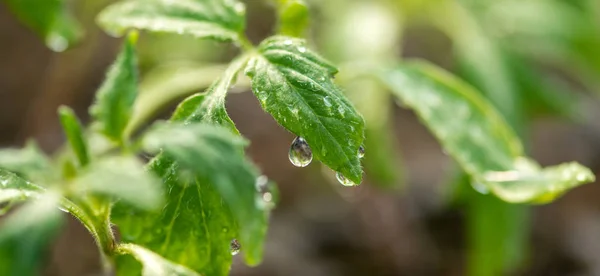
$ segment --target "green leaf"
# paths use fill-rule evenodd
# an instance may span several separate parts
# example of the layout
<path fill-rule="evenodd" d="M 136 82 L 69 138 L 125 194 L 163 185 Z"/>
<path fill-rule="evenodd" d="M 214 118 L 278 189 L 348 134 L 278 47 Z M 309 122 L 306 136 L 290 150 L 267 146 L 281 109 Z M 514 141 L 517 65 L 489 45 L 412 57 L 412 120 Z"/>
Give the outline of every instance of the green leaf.
<path fill-rule="evenodd" d="M 86 141 L 84 139 L 81 125 L 73 110 L 65 106 L 61 106 L 58 110 L 60 120 L 68 141 L 73 151 L 79 160 L 80 166 L 86 166 L 89 162 L 89 158 Z"/>
<path fill-rule="evenodd" d="M 245 26 L 245 5 L 235 0 L 180 0 L 176 1 L 162 0 L 130 0 L 116 3 L 103 10 L 98 17 L 99 25 L 109 32 L 118 34 L 122 34 L 130 28 L 156 32 L 182 34 L 200 38 L 210 38 L 222 41 L 240 41 L 239 33 L 243 33 Z"/>
<path fill-rule="evenodd" d="M 159 212 L 144 212 L 133 210 L 119 204 L 113 209 L 112 221 L 118 225 L 124 242 L 135 242 L 162 256 L 169 261 L 186 266 L 204 275 L 228 276 L 232 259 L 229 246 L 232 239 L 237 238 L 238 232 L 235 220 L 222 198 L 212 185 L 205 181 L 197 181 L 191 177 L 186 177 L 175 162 L 161 155 L 150 164 L 150 168 L 163 179 L 166 190 L 166 203 Z"/>
<path fill-rule="evenodd" d="M 38 197 L 42 189 L 42 188 L 31 183 L 21 178 L 15 174 L 6 170 L 0 169 L 0 204 L 15 201 L 20 201 L 32 198 Z"/>
<path fill-rule="evenodd" d="M 115 142 L 122 143 L 123 139 L 123 132 L 130 118 L 137 93 L 138 74 L 137 69 L 137 59 L 135 53 L 135 44 L 137 37 L 137 33 L 131 33 L 125 41 L 123 48 L 117 59 L 108 72 L 105 80 L 97 93 L 96 100 L 90 109 L 91 116 L 95 119 L 94 126 L 99 132 Z"/>
<path fill-rule="evenodd" d="M 283 35 L 295 37 L 304 37 L 305 30 L 308 26 L 309 22 L 309 13 L 308 8 L 304 0 L 277 0 L 278 8 L 279 20 L 278 33 Z"/>
<path fill-rule="evenodd" d="M 201 276 L 192 270 L 178 264 L 169 261 L 157 254 L 141 246 L 133 244 L 120 244 L 116 250 L 119 254 L 128 254 L 134 257 L 142 266 L 141 275 L 144 276 L 166 275 L 175 276 Z M 117 275 L 134 275 L 139 274 L 134 270 L 127 270 L 123 268 L 125 259 L 117 258 L 117 267 L 119 270 Z"/>
<path fill-rule="evenodd" d="M 4 219 L 0 228 L 0 275 L 38 275 L 45 256 L 45 252 L 51 240 L 56 234 L 64 219 L 57 207 L 58 205 L 58 196 L 53 194 L 47 194 L 39 199 L 26 204 Z"/>
<path fill-rule="evenodd" d="M 586 168 L 576 163 L 560 165 L 542 170 L 537 164 L 524 158 L 523 148 L 518 138 L 490 103 L 471 87 L 438 68 L 423 62 L 416 62 L 397 67 L 383 74 L 383 81 L 388 84 L 396 96 L 408 106 L 415 110 L 425 125 L 429 127 L 445 149 L 475 181 L 475 185 L 479 184 L 492 191 L 495 195 L 508 202 L 546 202 L 573 187 L 593 181 L 594 175 Z"/>
<path fill-rule="evenodd" d="M 204 94 L 197 94 L 189 97 L 180 104 L 172 116 L 172 120 L 176 121 L 191 122 L 203 122 L 225 126 L 237 134 L 239 133 L 234 124 L 227 114 L 225 107 L 225 100 L 229 87 L 233 84 L 238 73 L 246 64 L 249 58 L 246 54 L 234 60 L 224 73 L 223 76 L 213 83 L 209 89 Z"/>
<path fill-rule="evenodd" d="M 116 156 L 114 157 L 105 157 L 91 164 L 79 177 L 74 180 L 74 189 L 83 194 L 90 192 L 109 196 L 120 199 L 138 208 L 151 210 L 160 208 L 162 205 L 162 193 L 160 180 L 155 177 L 152 173 L 146 171 L 142 162 L 132 156 Z"/>
<path fill-rule="evenodd" d="M 240 242 L 244 245 L 246 261 L 251 264 L 258 263 L 262 256 L 262 243 L 266 229 L 266 212 L 257 200 L 257 193 L 255 185 L 258 174 L 256 168 L 243 156 L 243 149 L 247 142 L 242 138 L 232 133 L 225 128 L 206 124 L 174 124 L 159 126 L 149 131 L 144 139 L 144 147 L 151 152 L 156 152 L 161 149 L 165 156 L 173 159 L 182 167 L 193 171 L 198 178 L 200 182 L 210 183 L 217 190 L 229 207 L 239 226 Z"/>
<path fill-rule="evenodd" d="M 354 183 L 360 183 L 362 178 L 362 170 L 357 152 L 364 139 L 364 122 L 361 116 L 347 99 L 335 85 L 332 80 L 333 75 L 338 72 L 336 68 L 307 48 L 303 40 L 279 36 L 267 39 L 259 46 L 257 54 L 249 61 L 246 73 L 252 80 L 252 90 L 258 98 L 263 109 L 273 116 L 278 123 L 295 134 L 304 138 L 310 146 L 314 156 L 335 171 L 340 172 Z"/>
<path fill-rule="evenodd" d="M 61 0 L 5 0 L 8 6 L 17 16 L 21 21 L 44 39 L 46 45 L 54 51 L 62 52 L 79 39 L 81 35 L 81 28 L 74 18 L 67 13 L 67 9 L 65 1 Z"/>
<path fill-rule="evenodd" d="M 423 62 L 415 62 L 394 68 L 384 74 L 383 79 L 402 102 L 414 110 L 440 141 L 446 150 L 458 161 L 465 171 L 471 175 L 481 175 L 487 171 L 494 170 L 498 171 L 511 169 L 515 158 L 524 155 L 523 148 L 521 142 L 496 109 L 477 92 L 473 88 L 440 69 Z"/>
<path fill-rule="evenodd" d="M 492 171 L 486 173 L 477 180 L 484 184 L 495 194 L 502 199 L 508 202 L 523 202 L 532 201 L 536 203 L 546 203 L 550 202 L 567 191 L 582 184 L 593 182 L 595 177 L 591 170 L 575 162 L 567 163 L 542 169 L 538 165 L 531 161 L 526 159 L 517 159 L 513 170 L 496 172 Z"/>
<path fill-rule="evenodd" d="M 33 140 L 29 140 L 23 149 L 10 148 L 4 149 L 0 149 L 0 168 L 11 171 L 31 180 L 36 180 L 40 178 L 44 178 L 43 176 L 47 174 L 51 167 L 50 161 Z"/>

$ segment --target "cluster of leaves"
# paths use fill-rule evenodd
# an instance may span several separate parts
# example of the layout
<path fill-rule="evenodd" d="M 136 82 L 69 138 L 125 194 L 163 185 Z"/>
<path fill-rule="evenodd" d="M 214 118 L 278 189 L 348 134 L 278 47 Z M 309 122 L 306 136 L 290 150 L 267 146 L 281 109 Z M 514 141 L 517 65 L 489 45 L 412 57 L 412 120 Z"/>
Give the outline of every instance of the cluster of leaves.
<path fill-rule="evenodd" d="M 489 7 L 476 5 L 475 1 L 405 1 L 401 4 L 405 21 L 397 22 L 387 9 L 363 3 L 348 5 L 325 1 L 334 8 L 358 5 L 357 13 L 347 13 L 329 33 L 337 56 L 354 73 L 337 78 L 369 122 L 366 130 L 362 118 L 332 80 L 338 69 L 308 48 L 302 37 L 308 22 L 308 9 L 302 0 L 276 0 L 279 17 L 278 35 L 266 39 L 254 48 L 245 36 L 245 6 L 236 0 L 127 0 L 110 5 L 98 17 L 99 24 L 110 34 L 125 35 L 132 29 L 153 32 L 178 34 L 236 44 L 243 50 L 204 93 L 191 95 L 180 104 L 169 122 L 158 123 L 134 137 L 157 102 L 166 99 L 138 93 L 135 47 L 136 33 L 129 33 L 120 54 L 99 91 L 96 102 L 90 111 L 94 121 L 90 129 L 85 132 L 68 107 L 58 111 L 70 146 L 52 163 L 32 144 L 22 150 L 5 151 L 0 157 L 0 166 L 17 174 L 2 171 L 0 200 L 7 205 L 30 198 L 36 199 L 7 218 L 0 239 L 2 250 L 29 250 L 35 255 L 60 224 L 61 215 L 52 206 L 59 206 L 79 219 L 94 236 L 108 263 L 115 262 L 118 272 L 126 274 L 139 269 L 146 275 L 227 274 L 231 261 L 229 243 L 238 238 L 244 249 L 246 262 L 252 266 L 260 262 L 269 209 L 256 186 L 257 171 L 243 155 L 245 143 L 224 107 L 226 94 L 242 71 L 250 78 L 250 85 L 262 108 L 282 126 L 307 141 L 317 159 L 352 182 L 361 183 L 362 173 L 358 151 L 366 131 L 367 169 L 388 186 L 397 182 L 398 161 L 390 161 L 389 114 L 388 102 L 394 97 L 415 112 L 464 171 L 475 189 L 511 203 L 547 203 L 574 187 L 595 180 L 590 170 L 574 162 L 543 169 L 527 157 L 520 137 L 523 110 L 519 105 L 524 94 L 517 87 L 530 87 L 536 82 L 520 78 L 514 81 L 509 77 L 538 76 L 528 63 L 514 63 L 523 73 L 514 73 L 504 60 L 518 53 L 487 36 L 468 10 Z M 476 88 L 439 68 L 423 61 L 400 62 L 393 58 L 401 23 L 407 23 L 415 7 L 449 35 L 457 45 L 457 56 L 464 66 L 465 76 Z M 581 40 L 586 34 L 567 39 L 572 47 L 557 44 L 554 49 L 580 49 L 569 54 L 579 57 L 583 67 L 594 69 L 584 57 L 589 50 Z M 534 87 L 533 102 L 542 102 L 546 108 L 557 108 L 556 99 Z M 40 235 L 27 247 L 18 247 L 19 237 L 25 227 Z M 157 155 L 145 166 L 134 156 L 141 152 Z M 123 241 L 115 242 L 110 223 L 118 224 Z M 359 33 L 348 29 L 357 21 L 370 31 Z M 25 212 L 42 220 L 15 222 Z M 28 260 L 21 260 L 8 267 L 22 270 Z M 495 18 L 512 15 L 495 10 Z M 540 33 L 551 41 L 555 33 Z M 519 41 L 519 33 L 510 32 L 511 37 Z"/>
<path fill-rule="evenodd" d="M 317 159 L 356 183 L 361 183 L 362 171 L 357 153 L 363 141 L 364 122 L 361 117 L 332 81 L 337 69 L 307 47 L 303 39 L 281 35 L 271 36 L 254 48 L 245 36 L 245 6 L 237 1 L 212 0 L 208 1 L 144 1 L 135 0 L 118 2 L 106 8 L 98 17 L 99 24 L 109 33 L 126 36 L 122 50 L 110 69 L 90 111 L 93 120 L 89 129 L 84 129 L 70 108 L 60 107 L 59 116 L 69 144 L 51 161 L 32 144 L 23 150 L 9 149 L 1 152 L 2 183 L 0 200 L 8 206 L 27 199 L 35 199 L 8 217 L 1 232 L 2 254 L 10 265 L 2 266 L 4 275 L 27 275 L 37 268 L 28 262 L 36 259 L 64 218 L 58 209 L 68 212 L 81 221 L 94 237 L 108 268 L 114 266 L 119 274 L 128 275 L 140 271 L 145 275 L 227 275 L 232 257 L 230 244 L 240 242 L 246 263 L 256 266 L 261 260 L 269 210 L 273 205 L 274 186 L 258 176 L 258 171 L 244 155 L 246 143 L 225 111 L 225 97 L 241 71 L 250 77 L 252 88 L 261 105 L 280 125 L 309 142 Z M 140 132 L 146 106 L 140 104 L 143 94 L 138 97 L 138 75 L 136 51 L 137 32 L 131 30 L 172 33 L 237 44 L 243 52 L 229 64 L 224 72 L 205 92 L 192 95 L 179 104 L 169 122 L 158 122 Z M 280 30 L 282 34 L 298 32 L 289 21 L 307 15 L 296 11 L 307 8 L 301 4 L 282 1 Z M 139 157 L 141 153 L 155 155 L 145 166 Z M 121 241 L 115 240 L 112 224 L 119 226 Z M 15 250 L 26 250 L 27 260 L 19 257 Z M 28 248 L 20 245 L 25 239 L 33 243 Z M 39 232 L 40 239 L 23 236 Z M 25 216 L 32 220 L 17 221 Z"/>

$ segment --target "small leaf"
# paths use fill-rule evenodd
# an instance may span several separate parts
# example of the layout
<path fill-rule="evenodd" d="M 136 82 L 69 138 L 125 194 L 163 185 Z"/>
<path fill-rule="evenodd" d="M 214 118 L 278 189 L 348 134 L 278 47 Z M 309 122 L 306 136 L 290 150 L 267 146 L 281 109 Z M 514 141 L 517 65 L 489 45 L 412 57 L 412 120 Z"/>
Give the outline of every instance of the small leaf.
<path fill-rule="evenodd" d="M 71 44 L 77 41 L 81 35 L 81 28 L 74 18 L 67 13 L 65 0 L 7 0 L 8 7 L 14 12 L 21 21 L 43 38 L 47 46 L 54 51 L 61 52 L 68 48 Z"/>
<path fill-rule="evenodd" d="M 134 157 L 118 156 L 120 157 L 106 157 L 90 165 L 78 178 L 74 180 L 74 187 L 78 192 L 83 193 L 91 192 L 110 196 L 121 199 L 127 203 L 142 209 L 158 209 L 162 204 L 162 197 L 161 184 L 159 179 L 145 169 L 143 164 Z"/>
<path fill-rule="evenodd" d="M 108 72 L 105 81 L 97 92 L 95 104 L 90 108 L 90 115 L 95 119 L 94 126 L 101 133 L 115 142 L 121 143 L 123 139 L 123 132 L 129 120 L 137 94 L 137 85 L 138 81 L 137 62 L 134 46 L 138 34 L 132 33 L 125 41 L 123 48 L 117 59 Z"/>
<path fill-rule="evenodd" d="M 21 178 L 15 174 L 6 170 L 0 169 L 0 204 L 15 201 L 20 201 L 25 200 L 29 198 L 33 198 L 38 197 L 43 190 L 42 188 L 31 183 Z"/>
<path fill-rule="evenodd" d="M 11 171 L 31 180 L 36 180 L 42 178 L 47 174 L 51 167 L 50 161 L 33 140 L 27 142 L 26 146 L 22 149 L 17 149 L 9 148 L 0 150 L 0 168 Z"/>
<path fill-rule="evenodd" d="M 246 54 L 232 61 L 232 62 L 221 78 L 214 82 L 208 90 L 203 94 L 197 94 L 189 97 L 180 104 L 172 116 L 172 121 L 195 122 L 203 122 L 225 126 L 237 134 L 239 133 L 233 122 L 228 115 L 225 109 L 225 99 L 229 87 L 233 84 L 238 73 L 246 64 L 249 58 Z"/>
<path fill-rule="evenodd" d="M 273 37 L 265 40 L 259 47 L 258 52 L 249 62 L 245 73 L 252 78 L 252 90 L 258 98 L 263 109 L 272 115 L 278 123 L 295 134 L 304 138 L 310 146 L 315 157 L 335 171 L 340 172 L 354 183 L 360 183 L 362 178 L 362 170 L 357 152 L 364 139 L 364 121 L 352 105 L 334 84 L 332 80 L 333 75 L 337 72 L 336 68 L 307 48 L 303 40 L 286 37 Z"/>
<path fill-rule="evenodd" d="M 578 164 L 566 164 L 542 170 L 537 164 L 524 158 L 524 152 L 520 141 L 492 105 L 471 87 L 438 68 L 423 62 L 417 62 L 401 66 L 383 74 L 383 79 L 398 98 L 408 106 L 414 109 L 424 123 L 433 132 L 444 148 L 478 184 L 482 184 L 503 200 L 513 203 L 547 201 L 544 199 L 552 199 L 573 187 L 593 181 L 594 177 L 590 170 Z"/>
<path fill-rule="evenodd" d="M 151 152 L 157 152 L 160 148 L 165 156 L 173 159 L 182 167 L 193 171 L 200 181 L 212 184 L 222 197 L 237 220 L 240 230 L 239 238 L 245 249 L 247 263 L 258 263 L 262 255 L 262 237 L 264 237 L 266 220 L 265 210 L 257 202 L 257 194 L 255 183 L 258 175 L 256 168 L 243 156 L 243 149 L 247 142 L 242 138 L 221 127 L 211 125 L 194 123 L 185 125 L 176 123 L 168 125 L 158 126 L 149 131 L 144 139 L 144 147 Z"/>
<path fill-rule="evenodd" d="M 304 37 L 304 34 L 309 22 L 309 13 L 308 8 L 304 0 L 277 0 L 278 5 L 279 23 L 279 29 L 278 33 L 283 35 L 295 37 Z"/>
<path fill-rule="evenodd" d="M 64 219 L 57 207 L 59 196 L 52 194 L 47 194 L 37 200 L 26 204 L 20 208 L 3 220 L 0 229 L 0 275 L 38 275 L 44 258 L 46 250 L 51 240 L 55 235 L 60 227 Z"/>
<path fill-rule="evenodd" d="M 61 106 L 58 110 L 60 120 L 68 141 L 73 151 L 79 160 L 80 166 L 86 166 L 89 162 L 89 158 L 86 141 L 83 136 L 82 128 L 80 123 L 72 109 L 65 106 Z"/>
<path fill-rule="evenodd" d="M 131 28 L 156 32 L 173 33 L 193 36 L 199 38 L 210 38 L 222 41 L 239 41 L 239 34 L 243 32 L 245 25 L 245 5 L 235 0 L 180 0 L 176 1 L 164 0 L 130 0 L 116 3 L 103 10 L 98 17 L 99 24 L 108 32 L 122 34 Z"/>
<path fill-rule="evenodd" d="M 121 244 L 116 249 L 119 254 L 128 254 L 134 257 L 142 266 L 141 276 L 147 276 L 166 275 L 173 276 L 201 276 L 192 270 L 181 265 L 169 261 L 157 254 L 141 246 L 133 244 Z M 118 275 L 135 275 L 140 273 L 133 270 L 125 270 L 121 267 L 123 266 L 122 259 L 117 259 L 117 263 Z"/>

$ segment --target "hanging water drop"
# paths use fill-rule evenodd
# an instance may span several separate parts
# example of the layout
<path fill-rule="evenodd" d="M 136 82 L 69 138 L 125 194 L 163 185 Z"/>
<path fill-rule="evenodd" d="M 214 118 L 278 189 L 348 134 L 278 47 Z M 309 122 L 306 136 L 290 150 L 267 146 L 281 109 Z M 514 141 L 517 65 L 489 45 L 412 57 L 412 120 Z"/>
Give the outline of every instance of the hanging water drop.
<path fill-rule="evenodd" d="M 297 167 L 304 167 L 308 166 L 311 162 L 313 157 L 310 147 L 304 138 L 298 136 L 294 140 L 291 145 L 289 151 L 289 159 L 292 164 Z"/>
<path fill-rule="evenodd" d="M 365 148 L 361 145 L 358 150 L 358 156 L 359 158 L 363 158 L 365 154 Z"/>
<path fill-rule="evenodd" d="M 236 255 L 240 252 L 241 248 L 241 244 L 239 243 L 237 239 L 233 239 L 230 244 L 230 247 L 231 255 Z"/>
<path fill-rule="evenodd" d="M 260 204 L 265 207 L 270 208 L 274 207 L 273 204 L 273 196 L 271 192 L 271 190 L 269 186 L 269 182 L 267 177 L 263 175 L 260 175 L 256 180 L 256 189 L 259 194 L 259 196 Z"/>
<path fill-rule="evenodd" d="M 357 186 L 357 184 L 346 178 L 342 173 L 338 172 L 336 172 L 336 178 L 340 184 L 344 185 L 345 186 Z"/>
<path fill-rule="evenodd" d="M 471 185 L 473 188 L 474 189 L 481 194 L 489 194 L 489 190 L 487 186 L 484 184 L 478 181 L 473 181 L 472 180 Z"/>

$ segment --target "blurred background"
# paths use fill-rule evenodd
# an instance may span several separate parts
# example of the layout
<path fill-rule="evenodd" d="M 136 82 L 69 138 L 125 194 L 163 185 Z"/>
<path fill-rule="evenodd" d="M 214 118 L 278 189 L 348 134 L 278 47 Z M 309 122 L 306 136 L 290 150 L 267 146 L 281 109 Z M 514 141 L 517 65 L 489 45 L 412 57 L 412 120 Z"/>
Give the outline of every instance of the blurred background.
<path fill-rule="evenodd" d="M 387 90 L 371 80 L 353 78 L 353 72 L 390 65 L 411 58 L 423 58 L 449 70 L 478 88 L 504 115 L 523 140 L 530 155 L 544 166 L 574 160 L 590 167 L 598 175 L 600 167 L 600 2 L 596 0 L 307 0 L 311 17 L 306 35 L 312 47 L 341 67 L 337 81 L 367 120 L 366 177 L 362 186 L 349 188 L 338 184 L 331 172 L 316 161 L 306 168 L 295 168 L 288 160 L 289 145 L 294 138 L 261 109 L 243 76 L 228 98 L 227 109 L 241 133 L 252 142 L 247 152 L 267 176 L 278 183 L 282 199 L 272 215 L 263 264 L 255 268 L 246 267 L 239 256 L 234 257 L 233 275 L 600 275 L 600 187 L 592 183 L 575 189 L 551 204 L 539 206 L 511 205 L 474 191 L 465 176 L 411 111 L 396 103 Z M 106 35 L 94 24 L 94 16 L 112 0 L 89 0 L 73 2 L 70 8 L 85 32 L 81 42 L 60 53 L 53 52 L 1 2 L 0 8 L 0 147 L 19 147 L 34 137 L 45 151 L 52 154 L 64 141 L 55 110 L 62 104 L 73 107 L 81 119 L 88 121 L 87 110 L 119 48 L 120 40 Z M 171 96 L 173 105 L 164 107 L 156 117 L 166 118 L 180 99 L 191 93 L 204 90 L 237 52 L 235 46 L 175 36 L 143 34 L 139 46 L 142 93 Z M 89 233 L 73 218 L 50 248 L 44 275 L 102 275 L 97 250 Z M 246 0 L 248 35 L 255 44 L 273 33 L 277 22 L 275 5 L 266 0 Z"/>

